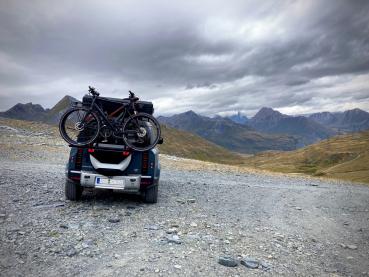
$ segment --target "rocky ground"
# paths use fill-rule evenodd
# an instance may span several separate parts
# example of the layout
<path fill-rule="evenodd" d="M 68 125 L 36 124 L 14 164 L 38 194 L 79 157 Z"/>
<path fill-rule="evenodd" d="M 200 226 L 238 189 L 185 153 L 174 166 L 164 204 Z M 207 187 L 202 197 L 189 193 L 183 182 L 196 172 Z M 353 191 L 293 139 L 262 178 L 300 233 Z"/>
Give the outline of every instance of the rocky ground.
<path fill-rule="evenodd" d="M 141 203 L 139 198 L 106 191 L 85 191 L 81 202 L 69 202 L 64 199 L 64 164 L 67 158 L 67 148 L 52 131 L 37 131 L 21 126 L 9 126 L 0 120 L 0 276 L 250 276 L 369 276 L 369 187 L 363 185 L 276 174 L 271 174 L 232 167 L 162 156 L 162 173 L 159 190 L 159 203 L 152 205 Z"/>

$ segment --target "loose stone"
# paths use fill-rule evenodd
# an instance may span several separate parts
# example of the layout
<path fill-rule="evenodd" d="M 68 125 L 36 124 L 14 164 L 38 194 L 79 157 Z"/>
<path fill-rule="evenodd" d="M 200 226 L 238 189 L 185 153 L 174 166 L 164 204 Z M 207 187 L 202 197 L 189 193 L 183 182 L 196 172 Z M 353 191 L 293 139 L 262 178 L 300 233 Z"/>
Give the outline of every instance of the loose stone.
<path fill-rule="evenodd" d="M 218 263 L 224 266 L 229 267 L 236 267 L 238 265 L 238 261 L 235 259 L 229 256 L 222 256 L 218 258 Z"/>
<path fill-rule="evenodd" d="M 259 261 L 256 260 L 252 258 L 245 258 L 240 261 L 241 264 L 251 269 L 255 269 L 259 267 Z"/>

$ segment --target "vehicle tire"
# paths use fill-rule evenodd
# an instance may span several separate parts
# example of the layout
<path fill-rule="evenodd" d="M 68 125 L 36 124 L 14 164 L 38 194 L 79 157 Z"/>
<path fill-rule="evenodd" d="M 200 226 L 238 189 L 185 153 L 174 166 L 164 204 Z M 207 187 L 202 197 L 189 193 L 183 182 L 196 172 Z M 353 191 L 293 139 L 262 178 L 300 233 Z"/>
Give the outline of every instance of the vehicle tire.
<path fill-rule="evenodd" d="M 123 129 L 123 139 L 126 145 L 130 148 L 136 151 L 148 151 L 156 146 L 161 136 L 161 130 L 159 122 L 155 118 L 149 114 L 143 113 L 137 113 L 136 115 L 130 116 L 124 124 Z"/>
<path fill-rule="evenodd" d="M 157 203 L 158 193 L 158 185 L 153 185 L 155 186 L 150 187 L 144 191 L 143 195 L 142 196 L 143 202 L 148 203 Z"/>
<path fill-rule="evenodd" d="M 83 108 L 72 108 L 62 115 L 59 124 L 59 130 L 62 137 L 68 143 L 73 146 L 85 146 L 95 141 L 99 135 L 100 129 L 100 121 L 97 115 L 87 109 Z"/>
<path fill-rule="evenodd" d="M 69 180 L 66 180 L 65 187 L 65 195 L 67 200 L 75 201 L 80 200 L 82 195 L 83 189 L 79 183 L 76 183 Z"/>

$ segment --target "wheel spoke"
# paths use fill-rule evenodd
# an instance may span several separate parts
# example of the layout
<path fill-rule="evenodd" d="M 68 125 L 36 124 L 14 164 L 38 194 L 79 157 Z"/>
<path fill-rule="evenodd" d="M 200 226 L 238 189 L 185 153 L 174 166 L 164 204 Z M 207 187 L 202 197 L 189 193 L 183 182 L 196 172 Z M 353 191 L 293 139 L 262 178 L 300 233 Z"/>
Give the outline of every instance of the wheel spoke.
<path fill-rule="evenodd" d="M 154 147 L 157 143 L 160 137 L 160 125 L 156 121 L 156 120 L 149 115 L 144 115 L 134 115 L 128 118 L 124 125 L 123 138 L 126 143 L 128 147 L 130 147 L 135 150 L 140 151 L 146 151 Z"/>
<path fill-rule="evenodd" d="M 64 120 L 63 125 L 61 129 L 67 141 L 72 144 L 77 145 L 86 144 L 91 142 L 97 137 L 98 131 L 99 123 L 95 115 L 91 113 L 86 113 L 85 109 L 76 109 L 67 114 Z"/>
<path fill-rule="evenodd" d="M 82 120 L 80 114 L 80 113 L 79 109 L 77 112 L 77 116 L 80 123 Z"/>

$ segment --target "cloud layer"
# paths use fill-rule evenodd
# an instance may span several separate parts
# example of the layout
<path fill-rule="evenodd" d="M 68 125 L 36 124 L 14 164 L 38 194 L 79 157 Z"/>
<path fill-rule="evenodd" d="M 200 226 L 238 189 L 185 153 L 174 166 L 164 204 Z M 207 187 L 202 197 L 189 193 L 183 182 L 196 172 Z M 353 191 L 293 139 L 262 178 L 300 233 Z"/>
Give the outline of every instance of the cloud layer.
<path fill-rule="evenodd" d="M 192 109 L 204 114 L 228 114 L 241 110 L 250 116 L 263 106 L 270 106 L 287 113 L 295 114 L 326 110 L 334 111 L 357 107 L 369 110 L 369 1 L 277 1 L 187 1 L 183 3 L 172 1 L 71 1 L 58 2 L 42 1 L 12 1 L 0 2 L 0 110 L 6 109 L 18 102 L 34 102 L 49 107 L 65 94 L 81 98 L 88 85 L 95 85 L 105 96 L 124 97 L 129 89 L 136 91 L 143 99 L 154 101 L 158 114 L 171 114 Z"/>

